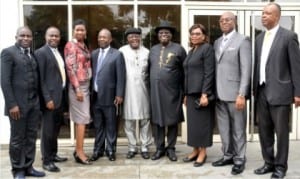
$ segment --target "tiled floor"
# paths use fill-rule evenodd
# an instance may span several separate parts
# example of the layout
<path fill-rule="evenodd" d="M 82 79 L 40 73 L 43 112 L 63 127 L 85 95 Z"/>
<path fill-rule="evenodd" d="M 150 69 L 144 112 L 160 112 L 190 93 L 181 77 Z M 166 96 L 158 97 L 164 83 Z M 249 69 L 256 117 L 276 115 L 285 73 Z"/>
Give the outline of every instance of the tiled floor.
<path fill-rule="evenodd" d="M 124 145 L 119 145 L 117 151 L 117 161 L 111 162 L 105 157 L 101 158 L 89 166 L 85 166 L 75 163 L 72 154 L 74 147 L 72 146 L 60 146 L 59 151 L 59 156 L 66 156 L 70 159 L 66 162 L 56 164 L 61 168 L 61 173 L 54 173 L 46 172 L 46 178 L 74 178 L 89 179 L 93 178 L 110 179 L 173 179 L 197 179 L 225 179 L 229 178 L 240 179 L 266 179 L 270 178 L 270 174 L 260 176 L 254 175 L 252 171 L 263 164 L 261 157 L 259 142 L 247 143 L 247 158 L 246 169 L 242 174 L 235 176 L 230 175 L 231 166 L 219 167 L 212 167 L 210 163 L 220 158 L 221 144 L 216 142 L 212 147 L 208 149 L 208 155 L 207 162 L 201 167 L 195 168 L 192 163 L 183 163 L 182 159 L 192 150 L 184 144 L 178 144 L 176 153 L 177 153 L 179 160 L 176 162 L 170 162 L 166 156 L 157 161 L 145 160 L 139 155 L 132 159 L 126 159 L 127 147 Z M 286 178 L 289 179 L 300 179 L 300 141 L 290 141 L 289 168 Z M 7 146 L 1 146 L 0 161 L 1 162 L 0 175 L 0 179 L 12 178 L 10 171 L 10 164 Z M 34 163 L 34 167 L 40 170 L 42 169 L 41 164 L 39 147 L 37 147 L 37 151 L 36 162 Z M 92 153 L 92 144 L 88 144 L 85 148 L 89 155 Z M 154 146 L 151 146 L 151 152 L 154 152 Z"/>

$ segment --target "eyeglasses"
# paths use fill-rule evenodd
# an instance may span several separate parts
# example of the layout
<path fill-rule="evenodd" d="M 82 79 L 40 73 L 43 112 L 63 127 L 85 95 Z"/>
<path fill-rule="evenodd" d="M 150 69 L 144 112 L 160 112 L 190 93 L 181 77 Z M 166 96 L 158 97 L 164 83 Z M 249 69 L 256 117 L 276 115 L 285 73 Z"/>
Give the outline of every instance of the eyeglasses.
<path fill-rule="evenodd" d="M 234 19 L 232 18 L 223 18 L 225 19 L 221 19 L 220 18 L 219 23 L 226 23 L 231 21 L 232 20 Z"/>
<path fill-rule="evenodd" d="M 194 33 L 190 33 L 190 36 L 199 36 L 203 34 L 204 33 L 196 32 Z"/>

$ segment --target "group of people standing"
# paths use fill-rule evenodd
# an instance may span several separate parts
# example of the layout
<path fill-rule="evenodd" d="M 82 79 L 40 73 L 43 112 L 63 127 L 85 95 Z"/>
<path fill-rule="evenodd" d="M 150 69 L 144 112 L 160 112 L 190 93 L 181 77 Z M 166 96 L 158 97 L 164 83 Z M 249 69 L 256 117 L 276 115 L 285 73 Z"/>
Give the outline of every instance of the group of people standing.
<path fill-rule="evenodd" d="M 124 120 L 124 129 L 128 139 L 128 149 L 127 158 L 131 159 L 140 151 L 142 158 L 156 160 L 166 155 L 170 161 L 177 161 L 175 149 L 178 131 L 178 124 L 183 121 L 182 103 L 187 107 L 187 145 L 193 147 L 193 151 L 184 158 L 182 162 L 193 162 L 194 167 L 201 167 L 207 160 L 207 150 L 212 144 L 214 121 L 216 117 L 222 143 L 222 157 L 211 164 L 216 167 L 233 164 L 231 174 L 236 175 L 244 172 L 246 160 L 246 101 L 250 96 L 252 63 L 250 39 L 236 31 L 236 16 L 230 12 L 224 12 L 220 17 L 219 24 L 223 35 L 215 41 L 213 46 L 209 44 L 208 32 L 202 24 L 194 24 L 189 30 L 190 48 L 188 55 L 181 45 L 171 41 L 176 29 L 165 21 L 155 28 L 159 42 L 149 50 L 141 44 L 141 28 L 128 28 L 125 33 L 128 43 L 118 50 L 110 46 L 113 34 L 107 29 L 101 29 L 98 34 L 98 48 L 90 52 L 84 42 L 87 30 L 85 22 L 80 19 L 73 21 L 73 39 L 66 44 L 63 56 L 56 51 L 60 40 L 60 31 L 55 27 L 49 27 L 45 34 L 46 44 L 33 53 L 30 48 L 32 41 L 32 33 L 29 27 L 20 27 L 17 31 L 15 45 L 4 49 L 1 54 L 1 85 L 5 100 L 5 112 L 9 117 L 11 125 L 11 134 L 9 151 L 14 179 L 27 176 L 44 177 L 45 173 L 34 169 L 35 144 L 40 116 L 42 110 L 41 145 L 43 168 L 48 171 L 55 172 L 61 171 L 54 163 L 68 160 L 57 155 L 57 143 L 65 89 L 68 88 L 70 118 L 75 122 L 76 145 L 73 157 L 77 163 L 88 165 L 106 155 L 110 161 L 116 161 L 117 130 L 118 116 L 121 112 Z M 289 123 L 291 104 L 300 105 L 300 78 L 297 74 L 300 70 L 300 56 L 299 43 L 296 34 L 279 26 L 281 9 L 277 3 L 269 3 L 263 8 L 262 23 L 266 30 L 257 36 L 255 44 L 255 62 L 253 80 L 253 85 L 262 154 L 265 164 L 253 172 L 259 175 L 272 172 L 271 178 L 284 178 L 288 167 Z M 95 142 L 92 156 L 88 157 L 84 151 L 84 142 L 85 126 L 93 121 L 95 128 Z M 155 153 L 150 157 L 149 146 L 152 141 L 152 131 L 156 148 Z M 276 155 L 274 151 L 274 132 L 277 137 Z M 167 145 L 164 141 L 167 136 Z M 91 119 L 91 108 L 93 115 Z"/>

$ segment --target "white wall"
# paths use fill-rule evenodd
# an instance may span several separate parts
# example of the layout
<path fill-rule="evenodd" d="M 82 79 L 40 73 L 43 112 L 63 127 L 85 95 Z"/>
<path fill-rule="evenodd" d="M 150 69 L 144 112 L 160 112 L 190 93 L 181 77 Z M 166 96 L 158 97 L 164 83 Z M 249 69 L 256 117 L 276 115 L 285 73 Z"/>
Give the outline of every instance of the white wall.
<path fill-rule="evenodd" d="M 17 0 L 10 0 L 8 1 L 4 0 L 0 0 L 0 51 L 2 51 L 2 49 L 12 45 L 15 43 L 15 37 L 16 31 L 19 26 L 19 1 Z M 4 99 L 2 94 L 2 90 L 0 90 L 0 144 L 8 144 L 9 142 L 10 130 L 10 125 L 7 116 L 4 116 Z"/>

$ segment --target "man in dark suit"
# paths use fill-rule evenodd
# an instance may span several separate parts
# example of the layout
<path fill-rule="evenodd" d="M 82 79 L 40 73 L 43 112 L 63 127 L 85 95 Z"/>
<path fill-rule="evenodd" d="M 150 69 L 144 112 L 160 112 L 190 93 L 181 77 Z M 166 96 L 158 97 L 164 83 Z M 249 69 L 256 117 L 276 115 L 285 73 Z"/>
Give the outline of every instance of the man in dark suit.
<path fill-rule="evenodd" d="M 35 144 L 37 136 L 38 125 L 40 117 L 39 89 L 38 70 L 36 59 L 30 49 L 32 42 L 32 31 L 27 27 L 19 27 L 15 36 L 16 40 L 16 44 L 1 51 L 1 85 L 5 101 L 5 115 L 8 115 L 10 122 L 11 131 L 9 149 L 9 153 L 12 167 L 12 171 L 14 178 L 25 178 L 25 176 L 30 176 L 41 177 L 45 176 L 46 173 L 35 170 L 32 165 L 35 158 Z"/>
<path fill-rule="evenodd" d="M 41 135 L 41 149 L 43 164 L 43 168 L 48 171 L 53 172 L 58 172 L 61 170 L 53 162 L 62 162 L 68 159 L 57 156 L 57 138 L 59 133 L 60 127 L 63 117 L 62 101 L 63 99 L 63 91 L 66 85 L 66 76 L 63 58 L 60 54 L 57 48 L 59 44 L 60 40 L 60 31 L 55 27 L 49 27 L 46 31 L 45 37 L 46 41 L 46 44 L 35 52 L 35 56 L 36 56 L 39 67 L 40 77 L 40 82 L 42 94 L 41 107 L 43 114 L 42 120 Z"/>
<path fill-rule="evenodd" d="M 296 34 L 279 26 L 279 22 L 281 14 L 281 9 L 279 5 L 275 3 L 269 3 L 264 7 L 262 15 L 262 23 L 266 30 L 257 36 L 255 44 L 255 59 L 254 84 L 254 93 L 256 101 L 257 118 L 258 118 L 259 135 L 263 159 L 265 163 L 262 167 L 255 170 L 254 172 L 259 175 L 273 172 L 270 178 L 283 178 L 285 175 L 288 167 L 287 163 L 289 150 L 289 122 L 291 111 L 291 105 L 294 101 L 296 107 L 300 106 L 300 78 L 299 74 L 300 70 L 300 55 L 298 38 Z M 274 137 L 274 133 L 276 134 L 277 142 L 276 154 L 274 154 L 274 145 L 275 141 Z"/>
<path fill-rule="evenodd" d="M 124 59 L 122 54 L 118 50 L 109 46 L 112 40 L 111 32 L 107 29 L 102 29 L 98 35 L 98 43 L 100 48 L 97 49 L 92 52 L 93 81 L 94 97 L 93 95 L 94 104 L 93 102 L 94 115 L 95 137 L 94 150 L 91 159 L 93 161 L 97 160 L 99 157 L 103 156 L 104 150 L 110 161 L 114 161 L 116 158 L 115 154 L 116 150 L 117 130 L 117 117 L 116 113 L 119 105 L 122 104 L 124 95 L 125 87 L 125 79 L 126 75 Z"/>

